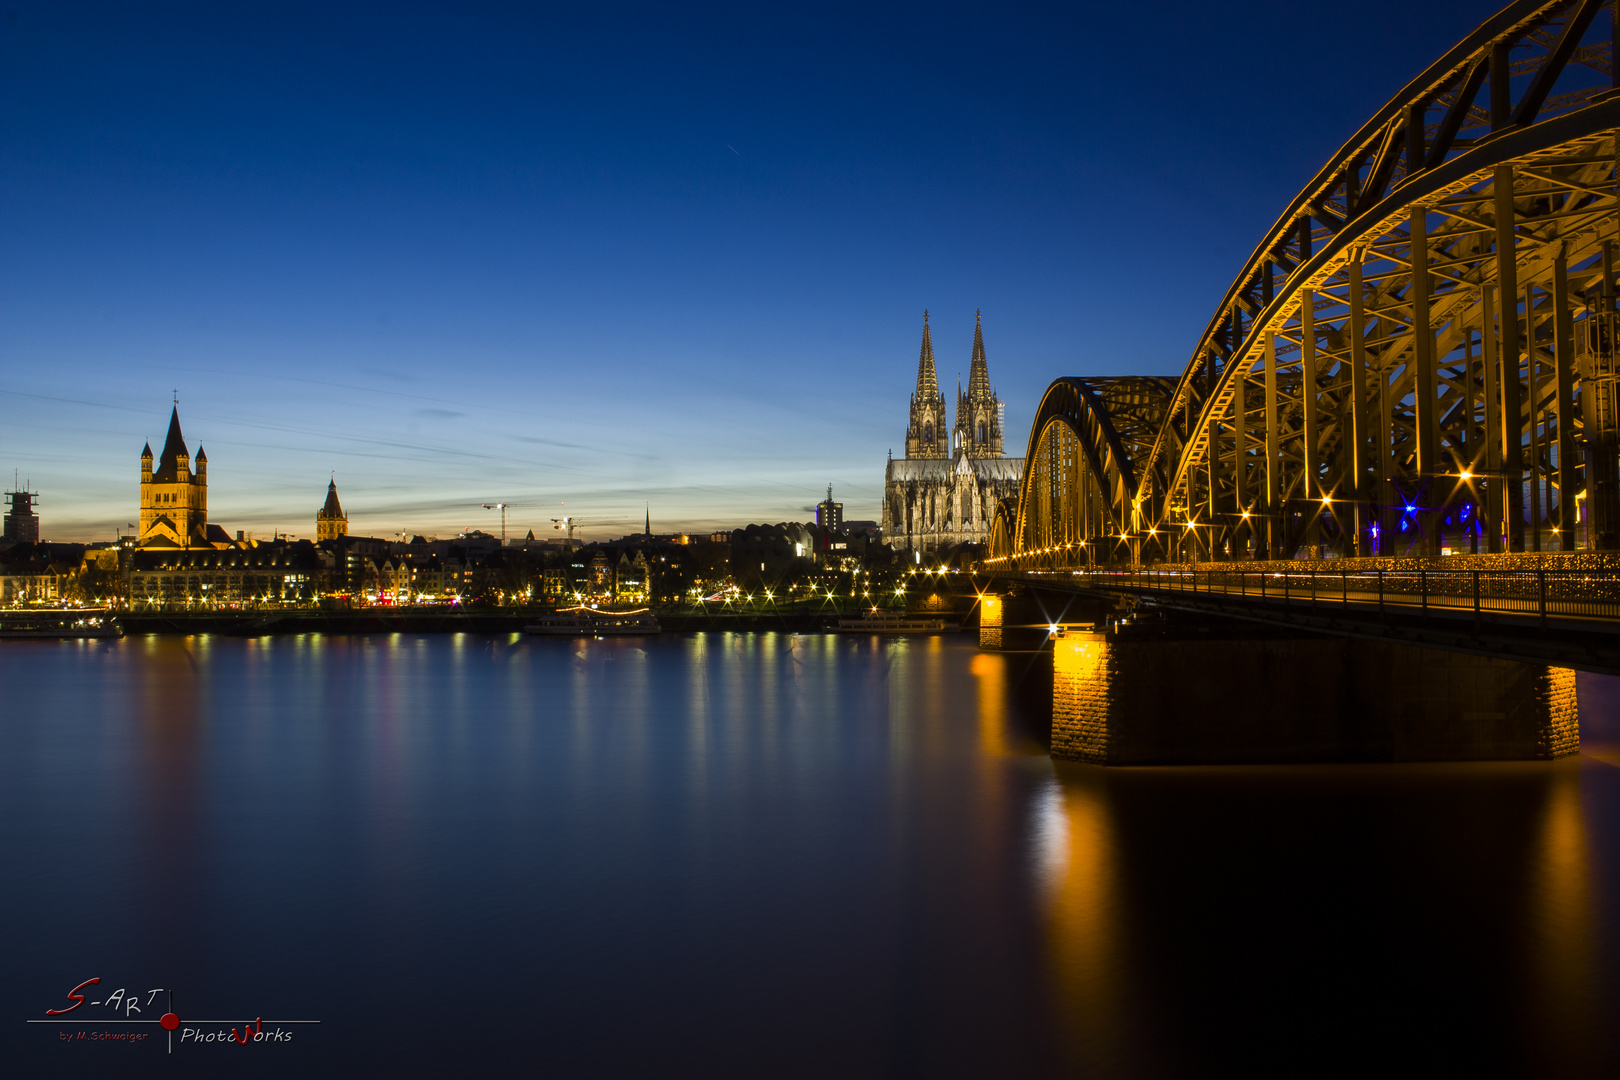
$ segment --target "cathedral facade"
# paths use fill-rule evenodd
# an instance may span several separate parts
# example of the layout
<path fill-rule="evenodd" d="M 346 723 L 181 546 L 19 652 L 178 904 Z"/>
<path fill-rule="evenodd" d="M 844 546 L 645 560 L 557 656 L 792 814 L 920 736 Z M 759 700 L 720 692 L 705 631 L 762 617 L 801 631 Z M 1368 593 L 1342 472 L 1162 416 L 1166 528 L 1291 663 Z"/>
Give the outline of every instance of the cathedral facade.
<path fill-rule="evenodd" d="M 888 460 L 881 529 L 887 544 L 921 553 L 968 542 L 986 543 L 996 507 L 1002 499 L 1017 497 L 1024 459 L 1004 456 L 1004 410 L 990 384 L 982 334 L 982 322 L 977 317 L 967 390 L 958 386 L 954 425 L 947 427 L 946 400 L 939 388 L 926 311 L 916 387 L 911 399 L 904 458 Z"/>

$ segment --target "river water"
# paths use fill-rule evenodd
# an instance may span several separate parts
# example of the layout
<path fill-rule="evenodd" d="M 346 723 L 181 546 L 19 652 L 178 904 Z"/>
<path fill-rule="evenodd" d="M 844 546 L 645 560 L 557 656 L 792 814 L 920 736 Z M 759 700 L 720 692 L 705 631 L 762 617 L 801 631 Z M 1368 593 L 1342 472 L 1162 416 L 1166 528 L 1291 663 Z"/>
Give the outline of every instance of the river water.
<path fill-rule="evenodd" d="M 1592 755 L 1552 763 L 1114 769 L 1056 765 L 1045 757 L 1023 656 L 980 653 L 969 639 L 861 640 L 818 635 L 701 634 L 621 641 L 527 640 L 517 636 L 149 637 L 112 642 L 0 643 L 0 984 L 8 1075 L 787 1076 L 1613 1075 L 1620 1050 L 1620 767 Z M 1608 680 L 1582 680 L 1589 744 L 1614 737 L 1620 697 Z M 91 977 L 82 1006 L 32 1025 Z M 181 1030 L 105 1020 L 156 1020 L 171 1004 Z"/>

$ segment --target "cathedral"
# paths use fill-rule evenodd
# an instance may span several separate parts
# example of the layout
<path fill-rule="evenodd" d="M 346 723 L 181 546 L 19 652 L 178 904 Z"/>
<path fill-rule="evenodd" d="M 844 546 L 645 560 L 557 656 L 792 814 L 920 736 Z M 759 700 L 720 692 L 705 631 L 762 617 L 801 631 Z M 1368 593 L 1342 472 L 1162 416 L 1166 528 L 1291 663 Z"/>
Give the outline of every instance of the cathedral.
<path fill-rule="evenodd" d="M 954 427 L 947 427 L 946 398 L 939 390 L 928 320 L 925 312 L 916 388 L 911 400 L 904 459 L 887 462 L 882 520 L 883 539 L 891 545 L 920 552 L 947 548 L 965 542 L 986 543 L 997 503 L 1017 496 L 1024 459 L 1004 456 L 1004 410 L 990 385 L 980 322 L 977 316 L 968 387 L 965 392 L 958 385 Z"/>
<path fill-rule="evenodd" d="M 141 455 L 139 547 L 211 548 L 232 546 L 229 535 L 217 525 L 209 525 L 207 518 L 207 459 L 205 451 L 199 446 L 194 468 L 182 434 L 175 405 L 162 453 L 156 461 L 148 442 Z"/>

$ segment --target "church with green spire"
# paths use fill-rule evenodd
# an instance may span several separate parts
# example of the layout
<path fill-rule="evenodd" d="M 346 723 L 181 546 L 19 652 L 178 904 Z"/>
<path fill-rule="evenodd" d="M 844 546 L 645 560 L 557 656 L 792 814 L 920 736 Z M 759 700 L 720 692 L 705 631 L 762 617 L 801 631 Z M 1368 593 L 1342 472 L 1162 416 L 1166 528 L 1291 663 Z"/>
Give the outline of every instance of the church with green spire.
<path fill-rule="evenodd" d="M 881 527 L 886 543 L 917 552 L 940 550 L 964 543 L 986 543 L 997 503 L 1017 496 L 1024 459 L 1004 456 L 1005 411 L 990 383 L 981 320 L 977 312 L 967 389 L 958 385 L 954 424 L 947 428 L 945 395 L 939 389 L 928 314 L 925 310 L 916 386 L 911 398 L 904 458 L 887 462 Z"/>

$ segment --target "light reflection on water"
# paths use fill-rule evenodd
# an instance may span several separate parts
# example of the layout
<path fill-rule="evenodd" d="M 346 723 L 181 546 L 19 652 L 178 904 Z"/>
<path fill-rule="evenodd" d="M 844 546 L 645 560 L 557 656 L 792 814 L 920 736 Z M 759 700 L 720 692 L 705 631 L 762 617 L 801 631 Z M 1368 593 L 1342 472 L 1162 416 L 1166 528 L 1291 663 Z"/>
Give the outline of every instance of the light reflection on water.
<path fill-rule="evenodd" d="M 88 973 L 176 987 L 228 1014 L 316 1013 L 329 1022 L 291 1057 L 247 1059 L 234 1072 L 439 1075 L 547 1069 L 573 1075 L 1200 1075 L 1232 1071 L 1359 1075 L 1390 1070 L 1456 1074 L 1598 1075 L 1615 1052 L 1615 875 L 1620 847 L 1620 770 L 1601 762 L 1113 770 L 1048 761 L 1030 704 L 1028 658 L 976 651 L 971 640 L 720 634 L 602 642 L 532 641 L 517 635 L 134 639 L 112 643 L 0 643 L 0 853 L 10 871 L 0 897 L 0 993 L 14 1018 L 37 1015 Z M 126 1047 L 118 1062 L 87 1050 L 86 1064 L 170 1076 L 207 1063 L 139 1058 Z M 0 1055 L 41 1072 L 58 1048 L 27 1039 L 12 1029 Z M 1613 684 L 1587 680 L 1583 706 L 1595 731 L 1615 721 Z"/>
<path fill-rule="evenodd" d="M 1062 764 L 1069 848 L 1048 920 L 1061 1045 L 1068 1063 L 1087 1072 L 1198 1075 L 1216 1062 L 1309 1061 L 1308 1074 L 1368 1075 L 1384 1071 L 1399 1046 L 1403 1072 L 1454 1075 L 1610 1075 L 1616 1052 L 1615 901 L 1598 896 L 1598 878 L 1613 880 L 1620 811 L 1620 772 L 1600 762 L 1567 759 L 1556 762 L 1395 765 L 1106 769 Z M 1605 849 L 1590 843 L 1593 828 L 1610 839 Z"/>

